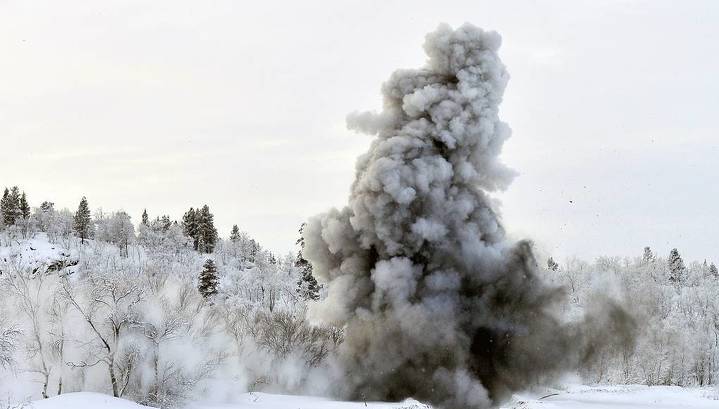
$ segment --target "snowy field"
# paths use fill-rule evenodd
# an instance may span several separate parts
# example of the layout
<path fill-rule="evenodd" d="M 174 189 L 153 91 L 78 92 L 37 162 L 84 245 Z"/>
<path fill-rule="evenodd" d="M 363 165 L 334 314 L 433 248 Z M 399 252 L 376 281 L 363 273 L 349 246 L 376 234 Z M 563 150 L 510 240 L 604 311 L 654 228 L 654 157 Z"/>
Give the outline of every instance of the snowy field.
<path fill-rule="evenodd" d="M 576 386 L 546 398 L 516 396 L 514 400 L 504 405 L 501 409 L 623 409 L 627 408 L 694 409 L 719 408 L 719 392 L 711 389 L 686 388 L 658 386 L 653 387 L 639 386 L 622 386 L 594 387 Z M 321 398 L 300 396 L 277 395 L 262 393 L 248 393 L 240 396 L 234 403 L 195 403 L 187 405 L 187 409 L 359 409 L 363 408 L 378 409 L 426 409 L 430 407 L 410 400 L 400 403 L 371 403 L 341 402 Z M 32 402 L 29 407 L 40 409 L 59 409 L 63 408 L 84 409 L 141 409 L 145 407 L 132 402 L 96 393 L 70 393 L 44 400 Z"/>

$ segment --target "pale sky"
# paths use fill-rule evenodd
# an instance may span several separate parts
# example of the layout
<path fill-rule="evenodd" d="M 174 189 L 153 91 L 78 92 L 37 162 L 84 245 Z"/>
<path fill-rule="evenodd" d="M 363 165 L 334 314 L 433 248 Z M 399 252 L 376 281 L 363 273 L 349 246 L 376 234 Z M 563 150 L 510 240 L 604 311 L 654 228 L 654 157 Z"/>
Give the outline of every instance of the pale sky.
<path fill-rule="evenodd" d="M 342 1 L 306 2 L 288 1 L 67 1 L 0 0 L 0 185 L 20 185 L 34 206 L 47 199 L 74 210 L 84 194 L 93 208 L 129 211 L 136 223 L 145 206 L 152 217 L 165 212 L 178 219 L 187 208 L 209 203 L 223 237 L 235 223 L 269 248 L 282 253 L 294 248 L 297 228 L 309 216 L 346 203 L 356 157 L 367 149 L 370 138 L 347 131 L 343 122 L 350 111 L 380 108 L 380 86 L 394 69 L 418 67 L 426 60 L 421 47 L 425 35 L 443 21 L 455 26 L 467 22 L 502 33 L 501 55 L 511 75 L 500 115 L 514 130 L 505 147 L 504 160 L 521 174 L 501 198 L 505 225 L 518 237 L 529 237 L 560 259 L 572 255 L 590 259 L 600 255 L 638 256 L 647 244 L 664 256 L 675 246 L 688 259 L 719 261 L 719 184 L 719 124 L 719 2 L 713 1 Z"/>

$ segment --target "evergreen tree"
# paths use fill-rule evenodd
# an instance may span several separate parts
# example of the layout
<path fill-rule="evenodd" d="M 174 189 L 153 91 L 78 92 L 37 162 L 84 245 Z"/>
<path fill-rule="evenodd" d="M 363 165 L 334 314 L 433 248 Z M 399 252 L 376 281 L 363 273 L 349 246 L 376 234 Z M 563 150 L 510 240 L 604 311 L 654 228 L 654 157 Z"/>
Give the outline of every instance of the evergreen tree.
<path fill-rule="evenodd" d="M 217 231 L 214 225 L 214 217 L 211 213 L 208 205 L 204 205 L 203 207 L 196 210 L 192 207 L 183 217 L 183 228 L 186 235 L 193 239 L 193 248 L 198 251 L 205 253 L 209 253 L 213 252 L 218 236 Z"/>
<path fill-rule="evenodd" d="M 677 249 L 675 248 L 671 250 L 668 261 L 669 273 L 669 281 L 677 285 L 681 284 L 685 281 L 686 275 L 686 269 L 683 261 Z"/>
<path fill-rule="evenodd" d="M 642 257 L 642 263 L 644 264 L 648 264 L 654 261 L 655 257 L 650 247 L 646 246 L 644 249 Z"/>
<path fill-rule="evenodd" d="M 250 239 L 250 241 L 248 245 L 248 250 L 247 261 L 248 261 L 252 263 L 256 262 L 257 256 L 261 249 L 261 248 L 258 242 L 253 239 Z"/>
<path fill-rule="evenodd" d="M 30 216 L 30 212 L 31 210 L 29 204 L 28 204 L 25 192 L 22 192 L 22 193 L 19 200 L 19 210 L 22 218 L 27 220 Z"/>
<path fill-rule="evenodd" d="M 239 229 L 237 225 L 233 225 L 233 227 L 230 234 L 230 241 L 234 243 L 235 243 L 239 242 L 240 238 L 240 233 Z"/>
<path fill-rule="evenodd" d="M 88 204 L 86 197 L 83 196 L 74 217 L 74 228 L 77 234 L 81 239 L 82 244 L 86 238 L 90 237 L 92 224 L 91 216 Z"/>
<path fill-rule="evenodd" d="M 38 225 L 41 231 L 48 232 L 53 224 L 55 220 L 55 216 L 54 203 L 47 201 L 43 201 L 39 208 L 39 211 L 36 212 L 37 217 Z"/>
<path fill-rule="evenodd" d="M 171 227 L 173 223 L 168 215 L 162 215 L 164 216 L 158 218 L 157 220 L 159 220 L 159 225 L 160 225 L 163 232 L 167 232 Z"/>
<path fill-rule="evenodd" d="M 709 267 L 709 274 L 715 278 L 719 278 L 719 271 L 714 263 L 711 263 Z"/>
<path fill-rule="evenodd" d="M 204 205 L 200 211 L 196 212 L 198 231 L 198 251 L 206 253 L 212 253 L 214 249 L 217 239 L 217 231 L 214 225 L 214 217 L 211 213 L 208 205 Z"/>
<path fill-rule="evenodd" d="M 551 271 L 557 271 L 559 268 L 559 264 L 551 257 L 549 257 L 547 261 L 547 268 Z"/>
<path fill-rule="evenodd" d="M 14 186 L 9 190 L 6 188 L 4 192 L 2 200 L 0 202 L 0 210 L 2 213 L 3 222 L 5 226 L 11 226 L 15 224 L 16 220 L 22 216 L 22 212 L 20 208 L 20 192 L 18 187 Z"/>
<path fill-rule="evenodd" d="M 212 259 L 207 259 L 207 261 L 205 262 L 203 271 L 199 274 L 199 280 L 198 289 L 200 293 L 205 299 L 209 298 L 214 295 L 218 293 L 218 279 L 216 267 Z"/>
<path fill-rule="evenodd" d="M 310 262 L 304 258 L 302 253 L 305 246 L 304 238 L 302 234 L 306 225 L 304 222 L 299 230 L 300 236 L 296 243 L 300 246 L 295 262 L 295 267 L 300 268 L 301 276 L 297 283 L 297 291 L 304 300 L 319 300 L 319 294 L 320 286 L 312 273 L 312 266 Z"/>
<path fill-rule="evenodd" d="M 185 235 L 193 240 L 193 248 L 197 251 L 199 242 L 197 216 L 194 208 L 190 208 L 183 216 L 183 231 Z"/>
<path fill-rule="evenodd" d="M 12 213 L 10 200 L 10 196 L 9 189 L 6 187 L 3 194 L 2 199 L 0 199 L 0 212 L 2 216 L 2 221 L 4 226 L 9 226 L 13 224 L 13 220 L 10 219 Z"/>
<path fill-rule="evenodd" d="M 54 203 L 52 202 L 47 201 L 43 201 L 41 205 L 40 206 L 40 210 L 44 213 L 50 213 L 54 211 Z"/>
<path fill-rule="evenodd" d="M 141 221 L 142 225 L 147 226 L 149 226 L 149 217 L 146 209 L 144 209 L 142 215 Z"/>

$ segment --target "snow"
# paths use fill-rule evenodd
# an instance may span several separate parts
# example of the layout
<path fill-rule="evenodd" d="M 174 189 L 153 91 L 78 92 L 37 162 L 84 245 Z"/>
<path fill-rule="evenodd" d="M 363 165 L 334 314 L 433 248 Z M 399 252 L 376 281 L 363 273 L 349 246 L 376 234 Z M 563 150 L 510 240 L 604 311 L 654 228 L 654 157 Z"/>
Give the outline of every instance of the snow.
<path fill-rule="evenodd" d="M 32 409 L 63 409 L 67 408 L 78 409 L 141 409 L 146 407 L 130 401 L 116 398 L 104 394 L 85 392 L 80 392 L 76 393 L 69 393 L 50 398 L 45 400 L 41 400 L 32 402 Z"/>
<path fill-rule="evenodd" d="M 502 407 L 508 409 L 622 409 L 628 408 L 637 409 L 649 408 L 670 409 L 680 408 L 693 409 L 719 409 L 719 391 L 707 388 L 684 388 L 676 386 L 667 386 L 620 385 L 616 386 L 599 386 L 595 387 L 581 386 L 572 386 L 563 391 L 556 391 L 557 395 L 547 397 L 543 399 L 536 398 L 524 399 L 520 396 L 515 397 L 515 401 Z"/>
<path fill-rule="evenodd" d="M 12 240 L 9 246 L 0 246 L 0 257 L 8 261 L 12 260 L 21 265 L 33 268 L 38 267 L 46 267 L 59 261 L 67 261 L 77 258 L 77 252 L 69 250 L 58 244 L 54 244 L 49 241 L 46 233 L 38 233 L 34 238 Z"/>
<path fill-rule="evenodd" d="M 671 409 L 719 409 L 719 394 L 717 390 L 705 388 L 687 388 L 664 386 L 606 386 L 602 387 L 572 386 L 563 391 L 558 391 L 556 395 L 544 398 L 516 396 L 513 401 L 503 405 L 502 409 L 640 409 L 648 408 Z M 188 404 L 185 409 L 363 409 L 426 409 L 430 407 L 411 400 L 399 403 L 343 402 L 317 397 L 284 395 L 261 393 L 247 393 L 241 395 L 232 402 L 222 403 L 205 403 L 197 402 Z M 145 407 L 129 401 L 95 393 L 70 393 L 44 400 L 33 402 L 33 409 L 59 409 L 63 408 L 84 409 L 140 409 Z"/>

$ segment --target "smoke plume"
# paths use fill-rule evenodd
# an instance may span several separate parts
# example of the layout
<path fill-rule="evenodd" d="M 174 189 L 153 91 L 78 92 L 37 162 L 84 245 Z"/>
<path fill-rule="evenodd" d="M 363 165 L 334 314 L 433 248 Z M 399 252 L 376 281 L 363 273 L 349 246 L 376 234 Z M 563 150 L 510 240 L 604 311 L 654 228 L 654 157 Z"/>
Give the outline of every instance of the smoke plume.
<path fill-rule="evenodd" d="M 633 321 L 623 310 L 608 302 L 600 303 L 579 322 L 562 322 L 553 311 L 557 303 L 564 302 L 564 291 L 545 285 L 538 277 L 530 242 L 509 242 L 488 192 L 506 188 L 515 174 L 498 160 L 504 142 L 510 135 L 510 128 L 498 118 L 498 109 L 509 77 L 497 53 L 501 40 L 499 35 L 467 24 L 455 30 L 444 24 L 427 36 L 424 48 L 429 58 L 424 68 L 397 70 L 383 86 L 384 107 L 381 113 L 351 114 L 348 119 L 349 127 L 376 136 L 368 152 L 359 158 L 348 206 L 311 219 L 305 231 L 305 256 L 312 262 L 316 276 L 328 284 L 328 295 L 313 311 L 317 318 L 345 327 L 345 339 L 334 362 L 338 370 L 334 393 L 345 399 L 396 400 L 412 397 L 446 408 L 487 408 L 513 392 L 547 380 L 589 361 L 604 344 L 632 342 Z"/>

